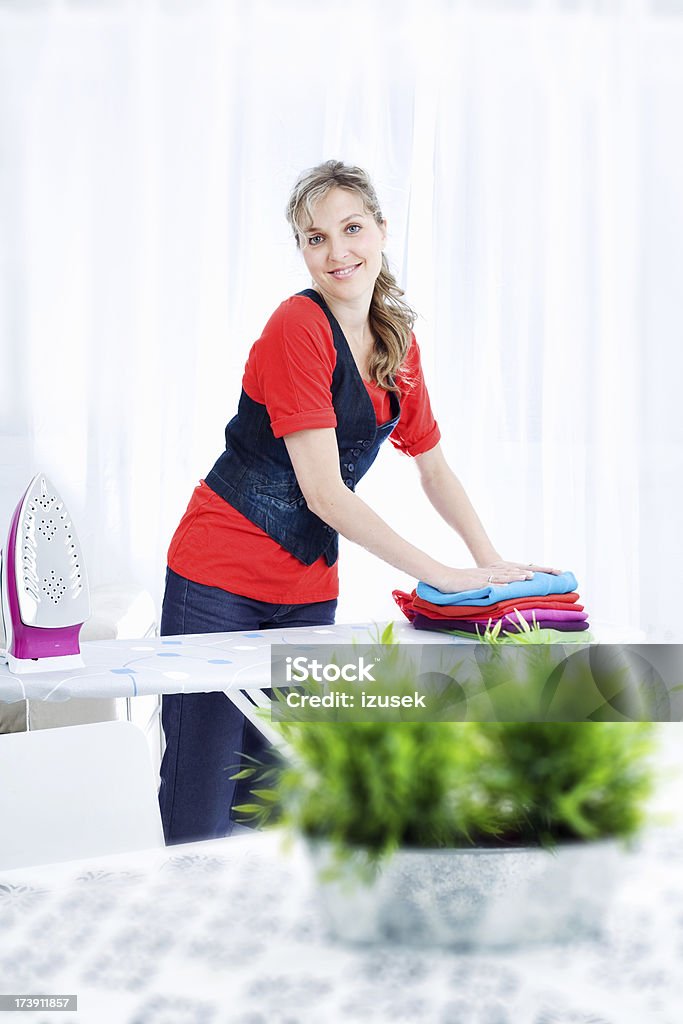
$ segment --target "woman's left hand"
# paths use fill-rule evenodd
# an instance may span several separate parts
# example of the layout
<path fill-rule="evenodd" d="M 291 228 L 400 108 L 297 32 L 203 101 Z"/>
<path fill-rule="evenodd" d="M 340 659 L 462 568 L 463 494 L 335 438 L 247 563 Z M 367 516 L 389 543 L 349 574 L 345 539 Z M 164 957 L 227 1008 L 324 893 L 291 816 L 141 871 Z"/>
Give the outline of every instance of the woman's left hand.
<path fill-rule="evenodd" d="M 528 563 L 522 563 L 514 561 L 500 560 L 481 567 L 490 570 L 492 576 L 502 569 L 517 570 L 531 574 L 535 572 L 542 572 L 557 575 L 561 575 L 563 570 L 547 566 L 543 566 L 532 562 Z"/>

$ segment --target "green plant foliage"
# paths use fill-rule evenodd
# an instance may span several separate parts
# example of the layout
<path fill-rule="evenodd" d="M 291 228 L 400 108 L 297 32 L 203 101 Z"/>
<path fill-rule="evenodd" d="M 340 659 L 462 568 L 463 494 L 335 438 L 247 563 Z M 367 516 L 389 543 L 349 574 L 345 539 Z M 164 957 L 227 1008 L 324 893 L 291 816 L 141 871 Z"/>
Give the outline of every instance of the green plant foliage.
<path fill-rule="evenodd" d="M 260 824 L 279 820 L 310 837 L 331 840 L 338 848 L 361 847 L 380 853 L 402 846 L 433 847 L 552 845 L 559 841 L 632 836 L 643 823 L 644 803 L 654 784 L 648 757 L 653 747 L 653 727 L 648 723 L 595 722 L 543 723 L 408 722 L 404 723 L 286 723 L 282 727 L 292 751 L 292 760 L 260 770 L 255 766 L 246 770 L 257 783 L 252 792 L 256 800 L 237 809 Z"/>
<path fill-rule="evenodd" d="M 290 753 L 287 761 L 279 754 L 270 765 L 247 764 L 236 777 L 252 779 L 254 801 L 236 808 L 247 822 L 263 826 L 279 822 L 312 839 L 329 840 L 342 856 L 359 847 L 377 856 L 402 846 L 424 848 L 483 846 L 554 846 L 557 842 L 633 836 L 645 821 L 645 804 L 656 783 L 651 757 L 655 744 L 655 726 L 648 721 L 537 721 L 547 701 L 547 682 L 558 663 L 552 648 L 538 644 L 525 660 L 525 687 L 510 688 L 510 660 L 505 658 L 497 633 L 487 632 L 490 646 L 481 652 L 479 690 L 468 699 L 472 709 L 485 700 L 489 721 L 279 722 Z M 385 658 L 397 686 L 413 681 L 402 677 L 401 647 Z M 586 706 L 593 709 L 595 685 L 589 672 L 586 679 L 576 678 L 572 684 L 586 689 Z M 392 623 L 382 631 L 377 627 L 372 642 L 385 645 L 397 643 Z M 509 720 L 506 715 L 519 719 L 520 703 L 529 720 Z"/>

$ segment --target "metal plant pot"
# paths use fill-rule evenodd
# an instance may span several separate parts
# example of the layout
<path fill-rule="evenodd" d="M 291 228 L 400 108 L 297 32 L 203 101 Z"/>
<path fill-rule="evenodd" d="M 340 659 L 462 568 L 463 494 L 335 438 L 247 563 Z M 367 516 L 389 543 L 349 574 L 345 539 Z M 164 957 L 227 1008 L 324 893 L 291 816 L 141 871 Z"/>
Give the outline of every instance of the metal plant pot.
<path fill-rule="evenodd" d="M 358 850 L 340 862 L 328 843 L 310 843 L 310 851 L 318 873 L 320 897 L 331 936 L 350 943 L 396 943 L 454 947 L 462 949 L 509 948 L 538 943 L 562 943 L 599 938 L 624 854 L 615 841 L 560 845 L 552 853 L 539 848 L 401 849 L 373 872 L 366 854 Z"/>

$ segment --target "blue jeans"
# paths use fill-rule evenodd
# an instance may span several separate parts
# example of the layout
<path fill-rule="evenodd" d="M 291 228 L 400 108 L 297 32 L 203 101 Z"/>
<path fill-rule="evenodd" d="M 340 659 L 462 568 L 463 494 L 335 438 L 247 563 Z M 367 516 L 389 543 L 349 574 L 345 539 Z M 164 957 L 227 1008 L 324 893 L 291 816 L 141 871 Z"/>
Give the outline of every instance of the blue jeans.
<path fill-rule="evenodd" d="M 229 768 L 238 764 L 242 752 L 263 761 L 270 745 L 223 692 L 164 695 L 162 699 L 162 723 L 166 740 L 166 747 L 161 766 L 160 809 L 167 844 L 228 836 L 232 830 L 231 807 L 249 800 L 250 781 L 231 781 Z M 282 605 L 254 600 L 190 581 L 167 569 L 160 630 L 161 635 L 254 630 L 282 627 L 329 625 L 334 622 L 337 600 L 306 604 Z"/>

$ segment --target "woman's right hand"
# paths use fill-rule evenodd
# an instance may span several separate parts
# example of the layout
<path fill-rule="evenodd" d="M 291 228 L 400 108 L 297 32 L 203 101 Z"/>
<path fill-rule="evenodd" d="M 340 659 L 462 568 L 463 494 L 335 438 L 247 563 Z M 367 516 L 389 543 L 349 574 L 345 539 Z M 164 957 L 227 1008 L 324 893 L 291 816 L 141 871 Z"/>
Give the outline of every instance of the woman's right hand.
<path fill-rule="evenodd" d="M 525 568 L 491 565 L 487 566 L 459 569 L 443 566 L 443 575 L 439 574 L 439 580 L 427 580 L 437 589 L 443 593 L 456 593 L 469 590 L 477 590 L 493 584 L 505 584 L 518 581 L 531 579 L 534 574 L 531 568 Z"/>

